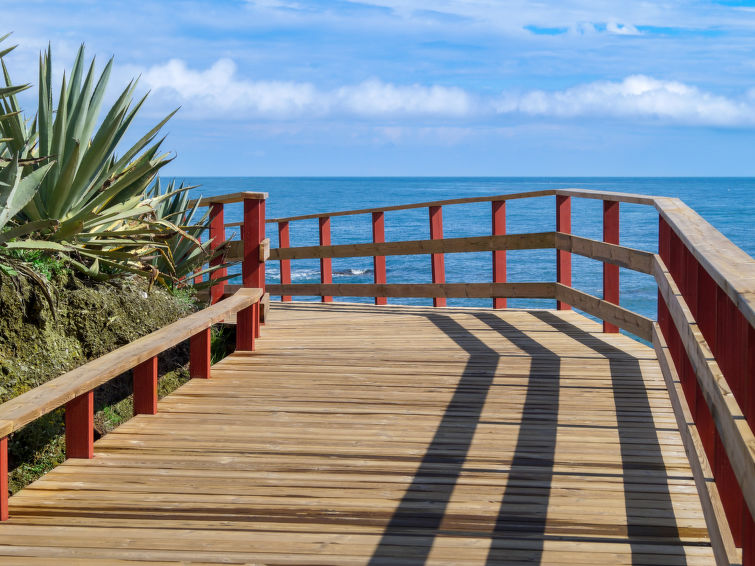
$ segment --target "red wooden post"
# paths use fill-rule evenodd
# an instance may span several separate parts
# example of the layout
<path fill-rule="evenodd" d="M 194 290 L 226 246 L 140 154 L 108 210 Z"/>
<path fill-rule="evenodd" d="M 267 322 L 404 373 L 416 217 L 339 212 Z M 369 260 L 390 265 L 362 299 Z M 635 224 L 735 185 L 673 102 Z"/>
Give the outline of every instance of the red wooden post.
<path fill-rule="evenodd" d="M 619 201 L 603 200 L 603 238 L 604 242 L 614 244 L 619 244 L 620 236 L 620 230 Z M 619 266 L 606 263 L 603 263 L 603 299 L 614 304 L 619 304 L 620 287 L 619 282 Z M 608 333 L 618 333 L 619 329 L 616 325 L 603 321 L 603 332 Z"/>
<path fill-rule="evenodd" d="M 558 195 L 556 197 L 556 231 L 564 233 L 571 233 L 571 197 Z M 557 250 L 557 281 L 562 284 L 570 287 L 572 283 L 571 272 L 571 253 L 563 250 Z M 557 301 L 557 310 L 570 310 L 571 306 L 561 301 Z"/>
<path fill-rule="evenodd" d="M 434 240 L 443 239 L 442 206 L 431 206 L 429 209 L 430 233 L 430 238 Z M 441 284 L 445 283 L 445 273 L 444 254 L 440 253 L 431 254 L 432 282 L 435 284 Z M 446 306 L 446 297 L 435 297 L 432 304 L 436 307 L 442 307 Z"/>
<path fill-rule="evenodd" d="M 255 348 L 255 320 L 258 320 L 257 311 L 258 302 L 253 304 L 237 313 L 236 336 L 236 351 L 253 351 Z"/>
<path fill-rule="evenodd" d="M 211 375 L 211 328 L 206 328 L 190 338 L 190 378 L 202 378 L 209 379 Z"/>
<path fill-rule="evenodd" d="M 493 235 L 506 235 L 506 201 L 492 201 L 492 231 Z M 507 265 L 506 250 L 496 250 L 492 252 L 493 278 L 493 283 L 505 283 L 507 280 Z M 493 307 L 497 309 L 500 308 L 506 308 L 508 300 L 504 297 L 495 297 L 493 300 Z"/>
<path fill-rule="evenodd" d="M 210 205 L 210 250 L 213 251 L 222 245 L 225 241 L 224 212 L 224 205 L 221 203 L 214 203 Z M 222 299 L 226 281 L 221 281 L 211 287 L 210 293 L 212 305 Z M 210 279 L 214 280 L 223 278 L 227 276 L 227 268 L 214 270 L 210 275 Z M 210 267 L 223 264 L 223 257 L 218 257 L 213 259 L 209 263 Z"/>
<path fill-rule="evenodd" d="M 385 243 L 384 218 L 384 212 L 372 212 L 372 231 L 374 243 Z M 384 284 L 387 282 L 386 267 L 386 256 L 374 256 L 373 259 L 374 284 Z M 383 305 L 387 304 L 387 298 L 375 296 L 375 305 Z"/>
<path fill-rule="evenodd" d="M 244 199 L 244 222 L 242 228 L 243 254 L 242 267 L 242 282 L 244 287 L 261 288 L 264 294 L 265 282 L 265 275 L 264 264 L 260 259 L 260 246 L 265 234 L 265 199 Z M 260 335 L 259 319 L 254 324 L 256 338 Z"/>
<path fill-rule="evenodd" d="M 9 519 L 8 500 L 8 437 L 3 437 L 0 441 L 0 521 L 5 521 Z"/>
<path fill-rule="evenodd" d="M 289 226 L 289 221 L 278 222 L 279 242 L 279 247 L 281 249 L 290 247 Z M 290 260 L 280 260 L 280 273 L 281 285 L 289 285 L 291 282 L 291 273 Z M 290 302 L 293 298 L 289 295 L 285 295 L 281 297 L 282 302 Z"/>
<path fill-rule="evenodd" d="M 321 246 L 331 246 L 330 217 L 321 217 L 319 220 L 319 241 Z M 332 284 L 332 258 L 320 258 L 321 284 Z M 333 296 L 324 296 L 320 299 L 324 302 L 333 302 Z"/>
<path fill-rule="evenodd" d="M 157 413 L 158 392 L 158 359 L 156 355 L 136 366 L 133 371 L 133 394 L 134 414 L 151 414 L 153 415 Z"/>
<path fill-rule="evenodd" d="M 89 391 L 68 402 L 65 409 L 65 426 L 66 454 L 67 458 L 76 458 L 89 459 L 93 458 L 94 426 L 93 428 L 94 398 L 93 391 Z"/>

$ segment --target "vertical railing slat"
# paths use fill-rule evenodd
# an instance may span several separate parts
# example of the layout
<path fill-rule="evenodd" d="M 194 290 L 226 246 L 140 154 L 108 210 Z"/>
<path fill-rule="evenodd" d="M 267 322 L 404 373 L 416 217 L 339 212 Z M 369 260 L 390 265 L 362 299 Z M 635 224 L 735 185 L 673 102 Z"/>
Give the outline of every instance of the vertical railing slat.
<path fill-rule="evenodd" d="M 385 243 L 384 212 L 372 212 L 372 234 L 374 243 Z M 384 284 L 387 282 L 386 267 L 386 256 L 373 256 L 373 278 L 375 284 Z M 383 305 L 387 304 L 387 297 L 374 297 L 375 305 Z"/>
<path fill-rule="evenodd" d="M 89 391 L 68 402 L 65 409 L 65 424 L 66 458 L 74 458 L 89 459 L 93 458 L 94 426 L 93 418 L 94 414 L 94 391 Z"/>
<path fill-rule="evenodd" d="M 242 269 L 242 283 L 244 287 L 261 288 L 264 294 L 265 284 L 265 274 L 264 263 L 260 258 L 260 246 L 265 236 L 265 199 L 243 199 L 244 217 L 242 229 L 243 252 Z M 254 330 L 256 338 L 260 336 L 260 323 L 259 314 L 254 322 Z"/>
<path fill-rule="evenodd" d="M 213 251 L 225 243 L 224 206 L 222 203 L 214 203 L 210 205 L 210 250 Z M 226 282 L 225 279 L 212 286 L 210 291 L 211 305 L 222 299 Z M 227 267 L 221 269 L 217 269 L 210 274 L 210 279 L 213 280 L 221 279 L 227 276 Z M 216 257 L 209 262 L 210 267 L 221 265 L 223 261 L 223 257 Z"/>
<path fill-rule="evenodd" d="M 190 338 L 190 377 L 194 378 L 209 379 L 211 374 L 211 329 L 208 328 L 201 331 Z"/>
<path fill-rule="evenodd" d="M 330 217 L 321 217 L 319 220 L 319 241 L 321 246 L 331 246 Z M 332 284 L 332 258 L 320 258 L 321 284 Z M 325 303 L 333 301 L 333 297 L 329 296 L 323 295 L 320 300 Z"/>
<path fill-rule="evenodd" d="M 158 391 L 158 359 L 156 355 L 136 366 L 133 370 L 133 396 L 134 414 L 149 414 L 153 415 L 157 413 Z"/>
<path fill-rule="evenodd" d="M 283 221 L 278 223 L 279 243 L 279 248 L 283 249 L 290 247 L 289 221 Z M 281 285 L 289 285 L 291 282 L 291 273 L 290 260 L 281 259 L 280 262 L 280 273 Z M 291 295 L 281 296 L 282 302 L 290 302 L 292 299 Z"/>
<path fill-rule="evenodd" d="M 429 210 L 430 238 L 434 240 L 443 239 L 442 206 L 430 206 Z M 439 284 L 445 283 L 445 274 L 444 253 L 435 253 L 431 255 L 432 283 Z M 433 297 L 433 305 L 436 307 L 442 307 L 446 306 L 446 297 Z"/>
<path fill-rule="evenodd" d="M 492 231 L 493 235 L 506 235 L 506 201 L 492 201 Z M 493 283 L 505 283 L 507 280 L 507 259 L 506 250 L 496 250 L 492 252 L 492 261 Z M 493 297 L 493 307 L 497 309 L 506 308 L 508 300 L 504 297 Z"/>
<path fill-rule="evenodd" d="M 620 227 L 619 202 L 605 200 L 603 203 L 603 241 L 612 244 L 620 244 Z M 614 304 L 619 304 L 620 296 L 620 283 L 619 279 L 620 275 L 619 266 L 603 262 L 603 299 Z M 608 333 L 619 333 L 619 326 L 603 321 L 603 332 Z"/>
<path fill-rule="evenodd" d="M 571 233 L 571 197 L 558 195 L 556 197 L 556 231 L 564 233 Z M 572 269 L 571 256 L 570 252 L 563 250 L 557 250 L 557 282 L 570 287 L 572 283 L 571 273 Z M 569 310 L 571 306 L 561 301 L 557 301 L 557 310 Z"/>

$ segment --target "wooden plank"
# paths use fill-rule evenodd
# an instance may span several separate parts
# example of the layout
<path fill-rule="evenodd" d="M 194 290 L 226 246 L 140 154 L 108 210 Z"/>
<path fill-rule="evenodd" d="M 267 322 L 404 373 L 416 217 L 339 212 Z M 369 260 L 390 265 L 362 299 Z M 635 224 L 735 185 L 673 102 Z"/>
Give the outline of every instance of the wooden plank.
<path fill-rule="evenodd" d="M 341 211 L 329 212 L 271 219 L 267 222 L 275 222 L 301 220 L 338 216 L 365 214 L 376 212 L 383 212 L 414 209 L 419 208 L 428 208 L 432 206 L 439 206 L 485 202 L 498 201 L 505 201 L 526 198 L 532 198 L 546 196 L 551 196 L 555 194 L 554 190 L 549 189 L 545 190 L 533 191 L 518 193 L 513 193 L 501 195 L 476 197 L 469 197 L 400 205 Z"/>
<path fill-rule="evenodd" d="M 15 431 L 39 417 L 90 391 L 126 371 L 142 363 L 227 317 L 230 313 L 234 313 L 258 301 L 262 295 L 261 289 L 241 289 L 232 297 L 182 319 L 41 385 L 0 405 L 0 421 L 11 423 L 11 430 Z"/>
<path fill-rule="evenodd" d="M 647 274 L 653 274 L 653 253 L 591 239 L 563 233 L 555 233 L 555 248 L 562 250 L 566 250 L 579 255 Z"/>
<path fill-rule="evenodd" d="M 540 233 L 453 238 L 437 240 L 416 240 L 380 243 L 346 244 L 331 246 L 308 246 L 288 248 L 276 248 L 271 250 L 270 255 L 271 260 L 361 257 L 448 253 L 485 252 L 499 250 L 547 249 L 555 247 L 555 232 L 544 232 Z"/>
<path fill-rule="evenodd" d="M 755 260 L 734 244 L 699 215 L 680 200 L 675 198 L 657 197 L 655 205 L 659 213 L 706 271 L 724 291 L 744 315 L 751 326 L 755 327 Z"/>
<path fill-rule="evenodd" d="M 660 294 L 668 308 L 672 320 L 678 332 L 687 357 L 697 377 L 697 381 L 711 413 L 727 456 L 743 494 L 751 515 L 755 518 L 755 435 L 746 420 L 730 388 L 679 290 L 660 256 L 656 256 L 654 273 Z"/>
<path fill-rule="evenodd" d="M 68 461 L 10 499 L 11 520 L 0 527 L 0 562 L 12 564 L 108 564 L 131 560 L 147 564 L 176 563 L 367 564 L 579 564 L 596 566 L 605 564 L 706 565 L 714 562 L 701 505 L 657 360 L 651 349 L 622 335 L 601 334 L 600 325 L 575 312 L 538 311 L 300 302 L 275 304 L 257 355 L 238 351 L 212 367 L 212 380 L 191 381 L 161 400 L 158 415 L 135 417 L 95 443 L 94 460 Z"/>
<path fill-rule="evenodd" d="M 709 462 L 693 417 L 686 400 L 680 379 L 676 370 L 667 345 L 658 324 L 653 323 L 653 343 L 674 409 L 678 428 L 687 453 L 704 514 L 717 566 L 733 566 L 742 564 L 741 551 L 737 549 L 732 536 Z"/>
<path fill-rule="evenodd" d="M 367 284 L 312 284 L 268 285 L 267 289 L 272 295 L 313 296 L 321 295 L 355 297 L 382 296 L 396 298 L 490 298 L 497 297 L 520 298 L 554 298 L 555 283 L 542 282 L 523 282 L 521 283 L 458 283 L 436 284 L 387 284 L 383 285 Z"/>
<path fill-rule="evenodd" d="M 653 206 L 658 197 L 647 195 L 614 192 L 610 191 L 600 191 L 584 189 L 556 189 L 555 194 L 563 196 L 570 196 L 607 201 L 620 202 L 647 205 Z"/>
<path fill-rule="evenodd" d="M 548 189 L 536 191 L 479 197 L 470 197 L 383 207 L 332 212 L 286 217 L 268 220 L 268 222 L 292 221 L 318 218 L 322 216 L 335 216 L 361 214 L 411 209 L 415 208 L 484 202 L 501 201 L 557 195 L 624 202 L 637 204 L 654 205 L 656 197 L 651 196 L 607 191 L 596 191 L 581 189 L 560 189 L 552 190 Z"/>
<path fill-rule="evenodd" d="M 648 341 L 652 340 L 652 321 L 629 310 L 570 287 L 556 283 L 556 298 L 601 319 L 609 322 Z"/>
<path fill-rule="evenodd" d="M 189 201 L 188 206 L 191 208 L 199 204 L 199 206 L 208 206 L 212 204 L 229 204 L 242 202 L 246 199 L 264 200 L 268 198 L 268 193 L 264 192 L 243 191 L 241 192 L 231 193 L 196 199 Z M 235 226 L 240 224 L 232 224 Z"/>

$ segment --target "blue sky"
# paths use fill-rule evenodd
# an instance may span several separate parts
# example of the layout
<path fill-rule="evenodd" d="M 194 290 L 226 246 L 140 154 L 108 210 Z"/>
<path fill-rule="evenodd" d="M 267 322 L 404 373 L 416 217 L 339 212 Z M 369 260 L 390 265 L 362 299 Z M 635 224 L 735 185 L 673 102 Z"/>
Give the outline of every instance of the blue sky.
<path fill-rule="evenodd" d="M 58 75 L 69 66 L 81 41 L 102 64 L 113 54 L 117 63 L 111 83 L 112 96 L 133 76 L 141 75 L 140 87 L 152 91 L 135 134 L 177 106 L 182 108 L 166 128 L 166 146 L 178 156 L 166 172 L 175 175 L 478 175 L 755 176 L 755 1 L 618 1 L 372 0 L 247 0 L 134 2 L 2 0 L 0 32 L 11 31 L 19 48 L 6 59 L 15 80 L 35 83 L 38 53 L 51 41 Z M 27 92 L 22 101 L 33 111 L 34 95 Z"/>

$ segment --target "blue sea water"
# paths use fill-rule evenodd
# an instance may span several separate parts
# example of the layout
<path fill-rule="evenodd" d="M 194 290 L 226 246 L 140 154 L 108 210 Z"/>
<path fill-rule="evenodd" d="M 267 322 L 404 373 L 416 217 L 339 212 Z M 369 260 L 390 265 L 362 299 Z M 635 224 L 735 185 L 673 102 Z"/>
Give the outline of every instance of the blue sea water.
<path fill-rule="evenodd" d="M 678 197 L 751 256 L 755 256 L 755 178 L 338 178 L 196 177 L 177 179 L 199 186 L 191 191 L 194 196 L 209 196 L 245 190 L 268 192 L 267 217 L 271 218 L 458 198 L 560 188 L 590 189 Z M 555 200 L 553 196 L 510 201 L 507 205 L 507 233 L 551 231 L 555 229 Z M 652 207 L 622 203 L 620 211 L 621 244 L 640 249 L 657 252 L 658 215 Z M 487 235 L 491 231 L 490 202 L 443 207 L 444 237 Z M 523 250 L 507 252 L 509 281 L 554 281 L 556 276 L 554 250 Z M 656 287 L 652 276 L 621 269 L 620 303 L 627 308 L 649 317 L 656 317 Z M 446 282 L 490 282 L 492 266 L 491 253 L 446 254 Z M 428 239 L 429 233 L 427 208 L 385 213 L 386 241 Z M 431 281 L 429 256 L 395 256 L 387 258 L 387 279 L 389 283 L 425 283 Z M 602 239 L 602 201 L 587 199 L 572 199 L 572 233 L 597 239 Z M 371 242 L 371 216 L 367 214 L 331 218 L 332 244 Z M 573 255 L 573 286 L 597 296 L 602 294 L 602 263 Z M 333 259 L 334 282 L 372 283 L 372 258 Z M 304 220 L 290 223 L 291 246 L 317 245 L 318 241 L 318 220 Z M 319 264 L 316 260 L 292 260 L 292 282 L 319 282 Z M 511 299 L 508 306 L 526 308 L 552 308 L 554 301 Z M 489 300 L 449 299 L 449 306 L 488 306 Z M 241 221 L 241 205 L 226 206 L 226 222 Z M 267 265 L 268 283 L 280 282 L 277 261 Z M 267 224 L 267 235 L 275 248 L 278 244 L 277 225 Z M 427 299 L 388 299 L 390 303 L 431 304 Z M 372 302 L 368 299 L 344 298 L 339 300 Z M 296 300 L 318 300 L 314 296 Z"/>

